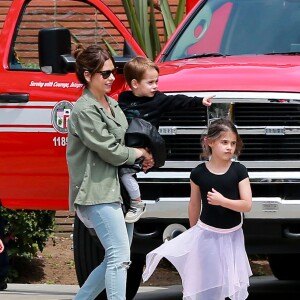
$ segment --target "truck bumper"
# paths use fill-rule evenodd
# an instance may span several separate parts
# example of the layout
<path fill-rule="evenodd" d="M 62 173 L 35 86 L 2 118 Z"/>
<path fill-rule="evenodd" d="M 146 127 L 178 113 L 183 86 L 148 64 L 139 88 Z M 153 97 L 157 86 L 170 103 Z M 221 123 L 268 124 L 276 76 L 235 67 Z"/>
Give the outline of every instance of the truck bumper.
<path fill-rule="evenodd" d="M 253 205 L 251 211 L 244 214 L 246 219 L 289 219 L 300 218 L 300 172 L 249 172 L 249 176 L 253 192 Z M 151 199 L 145 200 L 148 204 L 146 213 L 143 218 L 187 218 L 187 207 L 189 200 L 189 193 L 186 197 L 166 197 L 164 196 Z M 171 186 L 189 185 L 189 180 L 190 172 L 151 172 L 148 174 L 139 173 L 138 178 L 139 182 L 144 185 L 144 189 L 151 188 L 158 186 Z M 260 191 L 265 195 L 259 195 Z"/>
<path fill-rule="evenodd" d="M 253 191 L 253 202 L 251 211 L 244 214 L 244 230 L 247 250 L 249 254 L 293 253 L 300 253 L 300 172 L 249 172 L 250 181 Z M 147 203 L 147 208 L 146 212 L 138 223 L 136 223 L 136 239 L 141 241 L 141 249 L 151 250 L 163 242 L 163 236 L 167 227 L 175 224 L 182 225 L 188 228 L 188 214 L 189 192 L 184 198 L 182 190 L 183 186 L 189 186 L 189 178 L 190 172 L 151 172 L 148 174 L 138 174 L 138 179 L 142 188 L 148 195 L 147 200 L 143 200 Z M 173 196 L 168 197 L 168 189 Z M 175 196 L 178 188 L 178 197 Z M 162 189 L 162 186 L 170 187 Z M 151 199 L 151 191 L 154 195 Z"/>
<path fill-rule="evenodd" d="M 280 219 L 284 220 L 293 219 L 300 219 L 300 200 L 286 200 L 276 197 L 275 197 L 267 198 L 269 197 L 255 198 L 255 196 L 252 200 L 252 208 L 250 212 L 244 213 L 244 219 Z M 144 214 L 142 218 L 159 218 L 180 219 L 184 219 L 188 218 L 188 208 L 189 198 L 159 198 L 153 201 L 149 200 L 145 200 L 147 207 L 146 213 Z"/>

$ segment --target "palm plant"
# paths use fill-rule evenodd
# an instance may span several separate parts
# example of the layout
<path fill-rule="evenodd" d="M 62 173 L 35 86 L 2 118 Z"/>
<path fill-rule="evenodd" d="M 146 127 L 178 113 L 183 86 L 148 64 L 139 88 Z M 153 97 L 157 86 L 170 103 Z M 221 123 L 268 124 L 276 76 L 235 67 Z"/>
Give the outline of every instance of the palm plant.
<path fill-rule="evenodd" d="M 162 46 L 172 34 L 185 15 L 185 4 L 186 0 L 178 0 L 178 4 L 175 18 L 173 18 L 168 1 L 166 0 L 122 0 L 122 1 L 132 34 L 149 58 L 153 60 L 160 53 Z M 157 25 L 157 10 L 161 13 L 163 20 L 163 27 L 164 31 L 162 35 L 163 39 L 161 39 Z"/>

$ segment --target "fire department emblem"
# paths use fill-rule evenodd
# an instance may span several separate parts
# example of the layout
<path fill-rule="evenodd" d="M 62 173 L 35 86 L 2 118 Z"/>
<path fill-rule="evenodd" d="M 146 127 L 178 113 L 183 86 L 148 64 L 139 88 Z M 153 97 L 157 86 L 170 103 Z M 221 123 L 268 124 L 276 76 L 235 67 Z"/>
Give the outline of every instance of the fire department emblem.
<path fill-rule="evenodd" d="M 64 100 L 59 102 L 57 102 L 52 111 L 52 124 L 56 131 L 60 132 L 61 133 L 67 133 L 67 123 L 68 119 L 70 116 L 73 106 L 71 102 Z"/>

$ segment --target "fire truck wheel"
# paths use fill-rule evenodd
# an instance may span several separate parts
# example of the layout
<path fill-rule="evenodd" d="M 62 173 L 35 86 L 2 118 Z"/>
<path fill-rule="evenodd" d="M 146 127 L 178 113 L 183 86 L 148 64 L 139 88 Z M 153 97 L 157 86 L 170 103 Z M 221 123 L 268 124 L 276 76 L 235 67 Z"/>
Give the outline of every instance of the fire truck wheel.
<path fill-rule="evenodd" d="M 300 255 L 298 254 L 292 254 L 288 253 L 290 254 L 277 254 L 269 255 L 268 258 L 269 264 L 274 276 L 278 279 L 281 280 L 300 280 L 300 275 L 299 271 L 300 265 Z"/>
<path fill-rule="evenodd" d="M 99 240 L 93 231 L 86 228 L 76 215 L 74 223 L 74 233 L 73 237 L 74 249 L 74 257 L 76 273 L 79 285 L 82 286 L 88 276 L 95 267 L 98 266 L 103 259 L 104 255 L 104 250 Z M 142 276 L 143 269 L 145 261 L 145 255 L 140 255 L 132 254 L 131 261 L 132 259 L 132 263 L 128 271 L 127 280 L 126 299 L 131 300 L 134 298 L 140 285 Z M 95 300 L 107 300 L 105 290 Z"/>

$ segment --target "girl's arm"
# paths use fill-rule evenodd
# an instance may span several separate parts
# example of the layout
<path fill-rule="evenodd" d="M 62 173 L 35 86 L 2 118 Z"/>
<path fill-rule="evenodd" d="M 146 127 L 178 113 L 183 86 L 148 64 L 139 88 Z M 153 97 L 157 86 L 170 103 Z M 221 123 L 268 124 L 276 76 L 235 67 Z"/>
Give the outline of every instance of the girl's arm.
<path fill-rule="evenodd" d="M 190 185 L 191 189 L 189 206 L 188 207 L 188 211 L 190 227 L 194 226 L 197 222 L 199 218 L 201 205 L 201 195 L 199 186 L 194 183 L 194 182 L 190 180 Z"/>
<path fill-rule="evenodd" d="M 212 205 L 219 205 L 226 208 L 239 212 L 248 212 L 251 210 L 252 204 L 252 194 L 249 177 L 248 179 L 248 177 L 243 180 L 239 182 L 239 188 L 240 198 L 239 200 L 235 200 L 229 199 L 225 197 L 220 193 L 214 189 L 213 188 L 211 192 L 208 192 L 207 199 L 209 204 Z"/>

